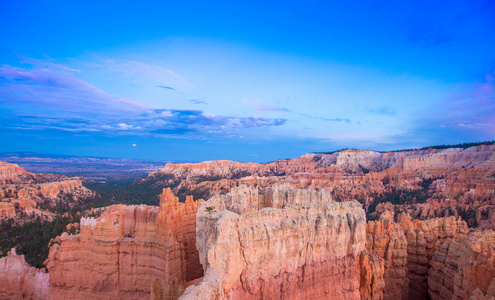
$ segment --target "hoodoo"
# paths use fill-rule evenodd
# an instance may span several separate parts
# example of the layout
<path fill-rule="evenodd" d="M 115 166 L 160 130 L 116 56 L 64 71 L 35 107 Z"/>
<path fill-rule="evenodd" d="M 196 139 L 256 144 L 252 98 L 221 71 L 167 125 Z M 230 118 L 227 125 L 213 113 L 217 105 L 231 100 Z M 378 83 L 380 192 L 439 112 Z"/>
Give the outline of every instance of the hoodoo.
<path fill-rule="evenodd" d="M 110 207 L 98 218 L 82 218 L 80 226 L 80 233 L 76 235 L 65 234 L 54 240 L 46 264 L 50 274 L 51 296 L 55 299 L 85 299 L 89 298 L 108 299 L 150 299 L 150 287 L 157 281 L 164 283 L 173 280 L 180 282 L 185 282 L 202 276 L 202 270 L 195 244 L 196 212 L 201 201 L 195 201 L 190 197 L 183 203 L 179 203 L 178 198 L 173 196 L 169 189 L 164 189 L 160 199 L 160 207 L 154 207 L 142 205 L 136 206 L 117 205 Z"/>
<path fill-rule="evenodd" d="M 217 196 L 201 204 L 197 217 L 197 240 L 201 263 L 205 270 L 205 277 L 199 285 L 187 288 L 181 299 L 360 299 L 359 279 L 356 273 L 358 259 L 365 246 L 365 212 L 357 202 L 349 202 L 341 203 L 333 202 L 326 191 L 295 190 L 288 185 L 276 186 L 262 194 L 245 186 L 234 188 L 232 192 L 224 196 Z"/>

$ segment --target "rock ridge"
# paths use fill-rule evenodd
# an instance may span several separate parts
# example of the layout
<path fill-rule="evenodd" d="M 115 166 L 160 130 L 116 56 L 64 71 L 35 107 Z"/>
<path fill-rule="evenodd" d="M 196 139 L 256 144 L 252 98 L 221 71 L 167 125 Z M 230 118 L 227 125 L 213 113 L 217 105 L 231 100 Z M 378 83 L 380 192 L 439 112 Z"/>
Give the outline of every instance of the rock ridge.
<path fill-rule="evenodd" d="M 300 299 L 306 298 L 325 299 L 360 299 L 358 278 L 355 271 L 359 257 L 365 246 L 365 216 L 360 204 L 356 202 L 337 203 L 332 201 L 327 192 L 297 191 L 288 185 L 276 186 L 261 196 L 257 190 L 242 186 L 233 189 L 232 194 L 214 197 L 200 205 L 197 215 L 197 244 L 200 254 L 200 259 L 205 271 L 205 277 L 199 285 L 188 288 L 180 299 Z M 258 210 L 239 209 L 238 207 L 258 207 Z M 311 203 L 315 197 L 324 200 L 319 203 Z M 258 204 L 264 199 L 272 199 L 271 202 L 263 201 L 263 205 Z M 215 211 L 208 211 L 206 207 L 215 207 Z M 341 283 L 337 285 L 330 282 Z"/>

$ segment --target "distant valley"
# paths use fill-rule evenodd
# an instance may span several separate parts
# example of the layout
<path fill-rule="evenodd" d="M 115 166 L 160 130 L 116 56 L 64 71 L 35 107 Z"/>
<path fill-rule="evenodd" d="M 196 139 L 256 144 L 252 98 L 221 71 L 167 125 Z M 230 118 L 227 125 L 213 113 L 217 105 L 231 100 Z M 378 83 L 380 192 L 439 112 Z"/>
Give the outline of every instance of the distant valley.
<path fill-rule="evenodd" d="M 110 179 L 115 180 L 131 180 L 139 178 L 151 172 L 156 171 L 164 167 L 166 163 L 175 161 L 143 160 L 101 157 L 87 157 L 71 156 L 52 154 L 45 154 L 33 152 L 12 152 L 8 153 L 0 153 L 0 161 L 15 163 L 31 172 L 40 173 L 53 173 L 62 174 L 70 176 L 82 176 L 89 179 L 102 182 Z"/>

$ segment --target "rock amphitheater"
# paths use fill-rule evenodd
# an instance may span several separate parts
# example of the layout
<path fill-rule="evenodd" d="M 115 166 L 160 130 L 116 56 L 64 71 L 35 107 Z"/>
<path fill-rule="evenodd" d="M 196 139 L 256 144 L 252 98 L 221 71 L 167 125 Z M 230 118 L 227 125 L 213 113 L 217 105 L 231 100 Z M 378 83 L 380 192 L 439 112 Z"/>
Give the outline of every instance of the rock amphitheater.
<path fill-rule="evenodd" d="M 433 201 L 419 211 L 407 207 L 398 213 L 390 203 L 377 206 L 378 218 L 367 221 L 363 203 L 348 199 L 334 199 L 334 193 L 329 192 L 329 182 L 342 186 L 351 182 L 356 186 L 375 183 L 378 189 L 383 188 L 385 177 L 388 183 L 396 181 L 406 188 L 425 176 L 435 176 L 434 191 L 441 196 L 458 194 L 457 203 L 468 205 L 493 200 L 494 148 L 490 146 L 467 151 L 402 154 L 344 153 L 321 155 L 317 160 L 313 154 L 299 159 L 299 165 L 282 161 L 259 166 L 230 162 L 203 163 L 194 165 L 168 165 L 162 172 L 172 173 L 185 182 L 198 176 L 231 176 L 233 172 L 251 172 L 238 181 L 220 180 L 208 183 L 212 189 L 228 186 L 228 192 L 218 193 L 207 200 L 194 200 L 190 195 L 182 204 L 169 188 L 162 190 L 159 206 L 109 206 L 98 218 L 81 218 L 79 234 L 64 234 L 52 240 L 46 270 L 30 267 L 14 249 L 0 261 L 0 299 L 325 299 L 493 299 L 495 295 L 495 234 L 491 229 L 471 228 L 457 215 L 439 217 Z M 301 187 L 300 174 L 306 174 L 306 187 Z M 0 169 L 0 175 L 7 179 L 12 174 Z M 374 172 L 358 173 L 360 167 Z M 489 223 L 491 215 L 489 210 L 484 216 Z M 474 162 L 472 168 L 465 168 Z"/>

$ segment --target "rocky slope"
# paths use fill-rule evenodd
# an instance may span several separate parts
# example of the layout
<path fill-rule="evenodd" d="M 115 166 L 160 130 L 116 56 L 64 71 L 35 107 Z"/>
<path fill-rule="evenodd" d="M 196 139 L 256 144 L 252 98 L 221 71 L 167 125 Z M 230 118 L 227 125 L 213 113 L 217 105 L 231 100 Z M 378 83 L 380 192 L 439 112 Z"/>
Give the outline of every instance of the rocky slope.
<path fill-rule="evenodd" d="M 144 206 L 146 205 L 132 206 L 117 205 L 110 207 L 98 218 L 82 218 L 80 225 L 80 233 L 76 235 L 65 234 L 54 240 L 46 265 L 50 275 L 51 295 L 54 299 L 85 299 L 89 298 L 108 299 L 149 299 L 151 286 L 161 282 L 165 284 L 172 280 L 186 282 L 202 276 L 202 271 L 196 246 L 196 212 L 201 201 L 194 201 L 190 196 L 185 203 L 179 203 L 169 189 L 165 189 L 160 197 L 160 207 Z"/>
<path fill-rule="evenodd" d="M 33 175 L 17 165 L 4 162 L 0 162 L 0 184 L 14 183 L 28 179 L 32 179 Z"/>
<path fill-rule="evenodd" d="M 81 198 L 87 197 L 93 195 L 91 191 L 82 186 L 81 180 L 53 174 L 35 174 L 27 171 L 14 164 L 0 162 L 0 220 L 13 219 L 18 222 L 28 221 L 38 216 L 46 220 L 51 220 L 54 215 L 49 209 L 60 204 L 69 207 Z"/>
<path fill-rule="evenodd" d="M 481 145 L 469 148 L 427 149 L 384 153 L 371 151 L 345 150 L 328 154 L 309 153 L 297 159 L 281 160 L 265 164 L 224 161 L 211 161 L 193 164 L 168 164 L 160 171 L 151 173 L 145 181 L 160 181 L 164 184 L 174 187 L 174 191 L 179 194 L 191 194 L 204 197 L 211 195 L 224 194 L 240 184 L 244 184 L 264 190 L 276 183 L 286 182 L 297 188 L 328 189 L 337 201 L 347 201 L 355 199 L 364 204 L 367 214 L 373 218 L 378 218 L 381 213 L 379 203 L 390 202 L 393 208 L 407 213 L 416 219 L 423 219 L 448 216 L 461 216 L 472 226 L 495 227 L 495 145 Z"/>
<path fill-rule="evenodd" d="M 365 214 L 358 202 L 337 203 L 332 201 L 328 193 L 294 189 L 287 185 L 275 186 L 264 194 L 258 194 L 258 190 L 252 190 L 244 186 L 233 189 L 232 194 L 214 197 L 200 206 L 197 216 L 197 245 L 205 272 L 204 280 L 196 286 L 188 288 L 180 299 L 360 299 L 359 282 L 356 270 L 359 257 L 365 246 Z"/>

